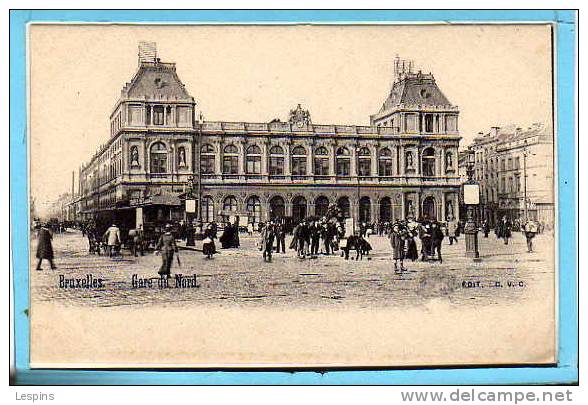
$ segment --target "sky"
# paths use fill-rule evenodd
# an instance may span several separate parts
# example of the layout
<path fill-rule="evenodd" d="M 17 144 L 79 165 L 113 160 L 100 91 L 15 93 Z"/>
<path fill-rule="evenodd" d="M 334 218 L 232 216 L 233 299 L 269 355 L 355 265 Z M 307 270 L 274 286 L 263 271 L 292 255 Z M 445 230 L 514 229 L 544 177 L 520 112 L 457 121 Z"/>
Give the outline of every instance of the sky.
<path fill-rule="evenodd" d="M 377 112 L 388 95 L 393 78 L 393 62 L 396 55 L 414 61 L 415 69 L 433 73 L 442 92 L 460 111 L 459 127 L 463 148 L 481 131 L 487 132 L 491 126 L 517 125 L 524 128 L 535 122 L 551 123 L 552 107 L 551 32 L 548 25 L 379 25 L 197 26 L 154 26 L 103 24 L 98 25 L 40 24 L 29 27 L 30 155 L 31 193 L 41 214 L 62 193 L 71 190 L 71 171 L 77 171 L 110 136 L 109 116 L 125 83 L 131 80 L 137 69 L 138 41 L 157 42 L 158 55 L 163 62 L 175 62 L 178 75 L 196 101 L 206 120 L 219 121 L 267 122 L 275 118 L 287 120 L 289 111 L 299 103 L 310 112 L 314 124 L 369 125 L 369 115 Z"/>

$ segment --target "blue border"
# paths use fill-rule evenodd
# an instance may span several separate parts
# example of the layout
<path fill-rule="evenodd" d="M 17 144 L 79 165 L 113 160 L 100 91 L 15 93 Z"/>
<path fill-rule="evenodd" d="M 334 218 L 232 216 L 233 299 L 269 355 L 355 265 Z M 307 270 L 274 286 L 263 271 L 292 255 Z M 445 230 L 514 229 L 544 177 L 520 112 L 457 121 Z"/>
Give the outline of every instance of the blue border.
<path fill-rule="evenodd" d="M 576 158 L 560 158 L 576 156 L 575 100 L 576 36 L 576 11 L 537 10 L 479 11 L 419 10 L 386 11 L 376 10 L 289 10 L 235 10 L 231 11 L 211 10 L 192 11 L 178 10 L 50 10 L 36 11 L 12 10 L 10 15 L 10 183 L 12 268 L 14 283 L 14 301 L 16 364 L 15 384 L 38 384 L 57 385 L 88 384 L 92 385 L 181 384 L 286 384 L 290 385 L 345 384 L 393 385 L 524 384 L 571 383 L 578 381 L 577 213 Z M 66 22 L 255 23 L 289 23 L 306 22 L 313 23 L 378 22 L 477 22 L 552 22 L 556 24 L 556 68 L 558 129 L 559 219 L 559 258 L 560 262 L 559 297 L 559 362 L 556 367 L 534 368 L 530 367 L 427 370 L 335 371 L 322 374 L 305 371 L 292 373 L 282 372 L 176 372 L 130 371 L 124 372 L 32 370 L 28 367 L 29 351 L 29 325 L 26 310 L 28 306 L 28 225 L 27 162 L 26 47 L 26 23 L 43 21 Z"/>

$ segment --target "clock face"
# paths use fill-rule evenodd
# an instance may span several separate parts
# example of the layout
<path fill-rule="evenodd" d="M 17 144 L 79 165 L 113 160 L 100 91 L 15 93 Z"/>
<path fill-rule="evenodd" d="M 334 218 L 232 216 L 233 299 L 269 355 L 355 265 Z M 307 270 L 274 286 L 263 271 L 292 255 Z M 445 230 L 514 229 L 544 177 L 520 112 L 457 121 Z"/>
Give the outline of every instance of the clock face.
<path fill-rule="evenodd" d="M 421 97 L 426 99 L 430 97 L 430 93 L 425 89 L 422 89 L 420 92 Z"/>
<path fill-rule="evenodd" d="M 302 121 L 298 121 L 296 125 L 297 125 L 297 127 L 301 128 L 304 124 Z"/>

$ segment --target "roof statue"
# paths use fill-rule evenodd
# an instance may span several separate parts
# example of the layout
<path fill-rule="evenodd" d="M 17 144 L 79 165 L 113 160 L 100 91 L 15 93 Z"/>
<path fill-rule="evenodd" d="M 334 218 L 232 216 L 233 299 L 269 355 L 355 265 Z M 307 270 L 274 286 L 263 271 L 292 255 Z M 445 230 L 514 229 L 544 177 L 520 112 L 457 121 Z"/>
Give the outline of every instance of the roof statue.
<path fill-rule="evenodd" d="M 302 109 L 301 104 L 298 104 L 295 110 L 290 110 L 289 119 L 289 123 L 295 125 L 300 126 L 307 125 L 311 124 L 311 119 L 309 111 Z"/>

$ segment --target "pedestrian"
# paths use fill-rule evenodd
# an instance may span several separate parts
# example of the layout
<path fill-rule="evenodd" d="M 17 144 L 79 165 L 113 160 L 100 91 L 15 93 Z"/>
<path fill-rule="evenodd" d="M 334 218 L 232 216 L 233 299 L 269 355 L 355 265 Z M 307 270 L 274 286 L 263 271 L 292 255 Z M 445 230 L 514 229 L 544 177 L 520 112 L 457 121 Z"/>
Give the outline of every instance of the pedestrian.
<path fill-rule="evenodd" d="M 487 238 L 489 234 L 490 230 L 490 226 L 488 220 L 484 220 L 483 224 L 482 225 L 482 229 L 484 234 L 484 238 Z"/>
<path fill-rule="evenodd" d="M 394 268 L 395 272 L 401 272 L 405 271 L 404 265 L 405 251 L 405 241 L 408 231 L 404 225 L 400 222 L 396 222 L 392 227 L 392 229 L 389 235 L 390 242 L 393 252 Z M 398 261 L 400 261 L 400 269 L 398 269 Z"/>
<path fill-rule="evenodd" d="M 158 273 L 162 277 L 171 278 L 171 268 L 173 260 L 174 254 L 178 252 L 178 249 L 176 244 L 175 237 L 172 232 L 171 233 L 172 228 L 170 224 L 166 224 L 164 229 L 164 233 L 160 237 L 157 243 L 156 248 L 156 254 L 161 253 L 162 260 L 162 264 Z"/>
<path fill-rule="evenodd" d="M 505 215 L 502 219 L 497 226 L 497 230 L 496 234 L 499 239 L 501 238 L 504 240 L 504 244 L 508 246 L 509 239 L 511 236 L 512 225 Z"/>
<path fill-rule="evenodd" d="M 212 228 L 209 224 L 205 230 L 204 233 L 203 246 L 202 250 L 207 259 L 211 259 L 216 252 L 216 247 L 214 241 L 215 236 Z"/>
<path fill-rule="evenodd" d="M 109 257 L 113 256 L 120 245 L 121 241 L 120 230 L 114 222 L 106 231 L 104 235 L 103 234 L 103 239 L 107 246 L 107 252 Z"/>
<path fill-rule="evenodd" d="M 142 223 L 139 227 L 130 230 L 128 234 L 131 253 L 134 257 L 138 257 L 139 252 L 141 256 L 144 256 L 143 230 Z"/>
<path fill-rule="evenodd" d="M 426 219 L 424 219 L 421 224 L 420 228 L 419 237 L 421 240 L 421 261 L 427 261 L 432 254 L 431 247 L 432 243 L 431 223 Z"/>
<path fill-rule="evenodd" d="M 267 262 L 271 262 L 272 258 L 274 240 L 275 236 L 275 230 L 274 226 L 273 221 L 270 220 L 264 227 L 261 232 L 262 238 L 262 250 L 263 260 Z"/>
<path fill-rule="evenodd" d="M 442 246 L 442 242 L 444 238 L 444 234 L 442 230 L 437 221 L 431 221 L 431 248 L 430 253 L 433 258 L 437 253 L 437 260 L 442 264 L 442 255 L 441 250 Z"/>
<path fill-rule="evenodd" d="M 320 229 L 317 221 L 313 221 L 310 225 L 310 230 L 309 230 L 311 242 L 310 254 L 313 256 L 317 256 L 319 252 L 320 240 Z"/>
<path fill-rule="evenodd" d="M 52 244 L 52 234 L 49 228 L 44 224 L 42 224 L 38 232 L 38 240 L 36 256 L 38 260 L 36 268 L 38 271 L 42 270 L 41 266 L 43 258 L 49 261 L 51 269 L 57 269 L 53 262 L 54 254 Z"/>
<path fill-rule="evenodd" d="M 529 253 L 533 252 L 533 239 L 536 235 L 538 231 L 538 227 L 535 221 L 534 221 L 530 219 L 523 225 L 523 232 L 525 235 L 527 244 L 528 252 Z"/>
<path fill-rule="evenodd" d="M 454 240 L 457 245 L 458 241 L 458 237 L 457 239 L 458 231 L 458 224 L 456 220 L 454 220 L 451 216 L 448 218 L 447 227 L 447 235 L 449 240 L 449 244 L 452 245 Z"/>
<path fill-rule="evenodd" d="M 277 244 L 276 252 L 280 253 L 285 254 L 285 242 L 286 234 L 285 225 L 283 219 L 282 220 L 278 220 L 277 224 L 275 226 L 275 232 Z"/>

